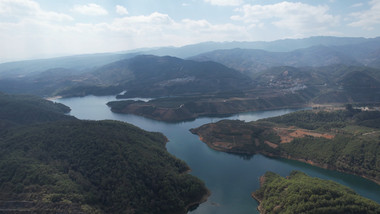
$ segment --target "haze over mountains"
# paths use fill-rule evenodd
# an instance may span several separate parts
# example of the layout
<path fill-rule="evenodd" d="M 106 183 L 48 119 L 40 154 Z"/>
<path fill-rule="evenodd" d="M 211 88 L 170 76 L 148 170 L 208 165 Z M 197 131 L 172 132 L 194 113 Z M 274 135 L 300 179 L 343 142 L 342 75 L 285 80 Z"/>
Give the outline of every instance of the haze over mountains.
<path fill-rule="evenodd" d="M 123 91 L 128 91 L 123 97 L 156 97 L 186 95 L 212 94 L 242 91 L 247 96 L 252 96 L 252 90 L 263 88 L 268 91 L 279 89 L 292 92 L 309 90 L 310 98 L 306 101 L 329 102 L 336 99 L 342 102 L 353 101 L 368 101 L 375 102 L 379 101 L 378 87 L 380 80 L 379 76 L 380 60 L 380 38 L 367 39 L 363 38 L 317 37 L 312 37 L 307 39 L 281 40 L 270 42 L 251 42 L 203 43 L 176 48 L 165 48 L 146 50 L 135 53 L 117 53 L 86 55 L 40 60 L 35 60 L 0 64 L 0 90 L 9 93 L 29 93 L 47 97 L 58 95 L 62 96 L 107 95 L 117 94 Z M 360 94 L 366 91 L 367 98 L 363 99 Z M 360 93 L 351 97 L 359 90 L 350 90 L 360 88 Z M 187 57 L 191 60 L 185 60 L 177 57 Z"/>
<path fill-rule="evenodd" d="M 375 38 L 359 43 L 340 45 L 335 44 L 333 45 L 323 42 L 317 45 L 285 52 L 272 52 L 264 50 L 252 49 L 232 49 L 216 50 L 191 57 L 191 59 L 201 61 L 207 61 L 209 60 L 222 63 L 229 67 L 236 69 L 243 72 L 252 73 L 257 73 L 274 66 L 315 67 L 332 65 L 336 64 L 353 65 L 360 65 L 374 67 L 379 67 L 379 62 L 380 38 Z"/>
<path fill-rule="evenodd" d="M 21 207 L 11 205 L 12 201 L 20 202 L 22 206 L 31 206 L 39 211 L 49 210 L 94 213 L 121 213 L 128 209 L 133 213 L 184 213 L 193 205 L 203 202 L 209 193 L 202 182 L 186 173 L 189 169 L 186 164 L 170 156 L 165 149 L 166 138 L 162 134 L 146 132 L 130 125 L 114 121 L 82 121 L 67 115 L 68 107 L 38 98 L 55 96 L 70 97 L 93 95 L 112 95 L 119 99 L 140 97 L 155 98 L 147 102 L 130 100 L 118 100 L 107 103 L 113 112 L 139 115 L 156 120 L 180 122 L 206 116 L 222 116 L 251 111 L 286 108 L 312 107 L 316 104 L 352 104 L 376 106 L 380 103 L 380 38 L 369 39 L 359 38 L 313 37 L 307 39 L 258 42 L 204 43 L 177 48 L 163 48 L 124 53 L 97 54 L 7 63 L 0 64 L 0 130 L 2 135 L 0 139 L 2 180 L 7 182 L 0 186 L 0 199 L 13 210 Z M 365 156 L 377 156 L 377 144 L 378 114 L 366 113 L 362 132 L 354 136 L 361 139 L 367 136 Z M 351 173 L 378 180 L 378 170 L 366 166 L 367 162 L 352 161 L 356 163 L 343 169 L 355 168 Z M 346 123 L 358 128 L 361 123 L 351 124 L 353 118 L 347 117 L 341 121 L 331 121 L 331 133 L 342 133 L 341 127 Z M 349 137 L 336 139 L 330 145 L 343 147 L 353 138 L 348 128 Z M 271 136 L 257 137 L 271 149 L 280 145 L 278 141 L 271 140 Z M 221 126 L 222 133 L 232 138 L 254 136 L 227 132 L 235 128 Z M 305 114 L 295 118 L 312 118 L 304 124 L 315 124 L 316 120 Z M 297 146 L 290 148 L 303 153 L 305 147 Z M 259 146 L 258 142 L 249 140 L 249 149 L 253 144 Z M 35 97 L 7 94 L 35 94 Z M 321 118 L 324 125 L 330 116 Z M 312 151 L 327 152 L 312 147 Z M 355 152 L 351 157 L 360 157 Z M 365 174 L 361 169 L 370 169 Z M 337 157 L 338 151 L 330 157 Z"/>
<path fill-rule="evenodd" d="M 129 58 L 141 54 L 148 54 L 160 56 L 172 56 L 182 58 L 188 58 L 205 53 L 217 50 L 234 49 L 238 48 L 243 49 L 253 49 L 262 50 L 270 52 L 290 52 L 299 49 L 309 48 L 315 46 L 338 47 L 347 53 L 348 49 L 354 50 L 350 54 L 362 55 L 362 52 L 358 52 L 358 47 L 362 46 L 362 50 L 372 49 L 369 51 L 375 53 L 379 50 L 379 42 L 380 38 L 373 38 L 369 39 L 365 38 L 347 37 L 312 37 L 303 39 L 292 39 L 278 40 L 271 42 L 208 42 L 180 47 L 169 47 L 132 50 L 125 53 L 114 53 L 96 54 L 78 55 L 48 59 L 34 60 L 30 60 L 4 63 L 0 64 L 0 78 L 11 76 L 12 77 L 37 72 L 41 72 L 53 68 L 62 68 L 73 69 L 77 71 L 97 67 L 123 59 Z"/>

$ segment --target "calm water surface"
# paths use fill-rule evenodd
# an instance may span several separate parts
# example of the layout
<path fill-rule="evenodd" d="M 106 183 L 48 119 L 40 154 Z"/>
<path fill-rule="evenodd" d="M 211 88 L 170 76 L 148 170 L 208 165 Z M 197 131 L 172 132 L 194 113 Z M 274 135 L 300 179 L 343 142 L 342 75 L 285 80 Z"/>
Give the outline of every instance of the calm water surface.
<path fill-rule="evenodd" d="M 358 193 L 379 203 L 380 203 L 380 185 L 359 177 L 338 172 L 322 169 L 292 160 L 270 158 L 260 155 L 256 155 L 249 157 L 229 154 L 212 150 L 205 144 L 199 140 L 198 136 L 194 135 L 189 132 L 189 128 L 194 128 L 207 123 L 214 122 L 223 119 L 236 119 L 248 121 L 253 121 L 258 119 L 276 116 L 295 111 L 291 109 L 281 110 L 252 112 L 234 115 L 226 118 L 200 118 L 190 122 L 170 123 L 156 121 L 133 115 L 129 115 L 112 113 L 106 105 L 107 102 L 115 100 L 114 96 L 104 96 L 100 97 L 92 96 L 77 98 L 68 98 L 56 100 L 70 107 L 72 110 L 70 114 L 80 119 L 99 120 L 107 119 L 124 121 L 135 125 L 145 130 L 162 132 L 168 137 L 169 141 L 167 145 L 167 150 L 172 154 L 186 162 L 192 169 L 191 173 L 203 180 L 212 193 L 207 202 L 203 203 L 195 210 L 190 214 L 208 214 L 212 213 L 225 214 L 235 213 L 240 214 L 246 214 L 259 213 L 256 209 L 258 203 L 250 197 L 251 193 L 259 188 L 259 177 L 267 171 L 272 171 L 284 176 L 288 175 L 292 170 L 300 170 L 311 176 L 333 180 L 354 189 Z"/>

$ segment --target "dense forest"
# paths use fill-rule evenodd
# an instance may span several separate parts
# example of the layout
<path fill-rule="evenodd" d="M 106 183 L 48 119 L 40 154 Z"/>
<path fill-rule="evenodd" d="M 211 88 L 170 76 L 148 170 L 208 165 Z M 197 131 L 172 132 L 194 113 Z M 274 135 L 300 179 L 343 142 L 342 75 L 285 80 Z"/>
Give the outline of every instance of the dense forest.
<path fill-rule="evenodd" d="M 10 210 L 26 211 L 40 213 L 72 212 L 77 213 L 186 213 L 187 209 L 203 200 L 208 191 L 200 180 L 188 174 L 189 168 L 183 161 L 177 159 L 166 151 L 165 145 L 167 140 L 162 134 L 147 132 L 127 123 L 112 121 L 81 121 L 61 113 L 62 119 L 50 118 L 50 122 L 37 120 L 33 123 L 29 120 L 21 122 L 15 117 L 0 118 L 2 122 L 6 120 L 14 125 L 2 131 L 0 139 L 0 201 L 5 211 Z M 19 105 L 28 110 L 28 115 L 35 115 L 52 113 L 51 109 L 40 107 L 38 111 L 19 100 L 26 100 L 31 106 L 40 105 L 52 107 L 58 115 L 58 109 L 68 110 L 51 102 L 29 97 L 8 96 L 6 105 L 2 102 L 2 106 Z M 0 107 L 1 115 L 6 115 L 7 108 Z"/>
<path fill-rule="evenodd" d="M 157 120 L 171 122 L 187 121 L 206 116 L 223 116 L 230 115 L 241 112 L 254 111 L 261 110 L 276 109 L 280 106 L 283 108 L 293 108 L 302 106 L 306 106 L 305 103 L 310 97 L 311 92 L 304 93 L 286 94 L 277 96 L 268 96 L 261 98 L 247 98 L 242 91 L 237 90 L 235 91 L 223 92 L 214 94 L 193 96 L 171 97 L 166 97 L 154 99 L 147 102 L 128 100 L 112 101 L 106 104 L 112 109 L 110 110 L 116 113 L 133 114 Z"/>
<path fill-rule="evenodd" d="M 62 104 L 58 103 L 54 103 L 50 101 L 39 98 L 39 97 L 27 95 L 13 95 L 5 94 L 0 92 L 0 121 L 3 123 L 10 123 L 22 125 L 45 122 L 63 120 L 72 120 L 75 118 L 64 114 L 70 112 L 70 108 Z"/>
<path fill-rule="evenodd" d="M 281 213 L 335 213 L 359 213 L 374 214 L 380 212 L 380 205 L 370 200 L 360 196 L 350 189 L 334 182 L 311 177 L 299 171 L 293 171 L 290 175 L 285 178 L 271 172 L 267 172 L 260 178 L 261 186 L 259 190 L 255 191 L 252 195 L 260 202 L 259 209 L 260 213 L 264 214 Z"/>
<path fill-rule="evenodd" d="M 246 123 L 242 121 L 232 121 L 226 120 L 213 124 L 207 124 L 191 131 L 196 134 L 212 148 L 223 151 L 234 153 L 252 154 L 259 153 L 273 156 L 282 157 L 298 160 L 322 167 L 341 171 L 369 178 L 379 183 L 380 179 L 380 132 L 379 127 L 380 115 L 380 111 L 363 111 L 355 109 L 348 105 L 347 110 L 327 111 L 316 110 L 300 111 L 277 117 L 265 119 L 254 122 Z"/>
<path fill-rule="evenodd" d="M 0 91 L 15 94 L 32 94 L 42 97 L 74 97 L 92 95 L 112 95 L 119 99 L 142 97 L 153 98 L 149 102 L 126 100 L 119 100 L 107 103 L 113 112 L 139 115 L 157 120 L 176 122 L 190 120 L 207 116 L 224 116 L 243 112 L 289 108 L 299 108 L 330 104 L 334 106 L 346 103 L 379 105 L 380 99 L 380 38 L 369 39 L 359 38 L 314 37 L 302 39 L 292 39 L 258 43 L 252 42 L 204 43 L 177 48 L 163 48 L 113 53 L 62 57 L 51 59 L 4 63 L 0 64 Z M 68 115 L 69 107 L 32 96 L 4 94 L 0 92 L 0 212 L 69 213 L 185 213 L 207 197 L 209 193 L 203 182 L 188 173 L 188 166 L 168 153 L 165 148 L 166 137 L 159 133 L 147 132 L 127 123 L 112 121 L 83 121 Z M 370 179 L 380 184 L 380 111 L 362 111 L 349 104 L 345 109 L 302 111 L 278 117 L 249 122 L 225 120 L 190 130 L 213 149 L 250 156 L 259 153 L 270 156 L 297 160 L 321 167 L 350 173 Z M 349 190 L 330 183 L 311 179 L 299 172 L 293 172 L 287 180 L 271 173 L 265 174 L 263 187 L 254 194 L 261 202 L 262 212 L 313 213 L 349 212 L 362 213 L 380 212 L 378 206 L 358 197 Z M 292 181 L 297 181 L 295 192 L 286 193 Z"/>
<path fill-rule="evenodd" d="M 179 121 L 190 120 L 204 116 L 220 116 L 237 113 L 261 110 L 267 110 L 283 108 L 292 108 L 309 107 L 316 104 L 359 103 L 365 104 L 372 103 L 378 103 L 380 99 L 380 74 L 379 69 L 362 66 L 334 65 L 319 67 L 300 67 L 284 66 L 272 67 L 253 75 L 250 82 L 246 88 L 242 87 L 227 87 L 230 84 L 226 84 L 225 90 L 213 90 L 208 92 L 200 93 L 195 92 L 180 96 L 176 94 L 179 89 L 174 83 L 176 82 L 185 88 L 185 83 L 182 84 L 183 77 L 175 79 L 168 85 L 163 81 L 158 81 L 156 77 L 152 79 L 157 83 L 150 82 L 151 86 L 157 84 L 166 88 L 158 90 L 157 87 L 149 86 L 155 93 L 148 93 L 155 99 L 148 102 L 134 101 L 114 101 L 109 104 L 112 111 L 119 113 L 135 114 L 157 120 L 168 121 Z M 156 93 L 163 90 L 173 92 L 173 94 L 163 94 L 163 97 L 157 98 Z M 201 88 L 213 88 L 208 84 L 204 84 Z M 125 98 L 126 94 L 122 95 L 117 95 L 117 98 Z M 135 93 L 136 96 L 147 96 Z M 215 81 L 209 79 L 205 82 L 209 82 Z M 159 76 L 164 74 L 160 71 Z M 129 98 L 131 91 L 134 90 L 129 90 Z M 216 78 L 215 82 L 220 82 Z M 190 84 L 194 84 L 192 80 Z M 246 84 L 241 82 L 242 85 Z"/>

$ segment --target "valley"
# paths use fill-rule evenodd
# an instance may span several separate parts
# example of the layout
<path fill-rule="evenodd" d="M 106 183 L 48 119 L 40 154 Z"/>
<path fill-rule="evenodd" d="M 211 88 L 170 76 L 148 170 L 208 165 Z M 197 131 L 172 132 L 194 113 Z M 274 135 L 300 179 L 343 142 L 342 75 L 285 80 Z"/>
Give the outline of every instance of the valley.
<path fill-rule="evenodd" d="M 239 188 L 255 192 L 254 196 L 261 202 L 260 209 L 271 211 L 289 206 L 282 201 L 269 205 L 264 201 L 273 199 L 264 194 L 266 186 L 259 187 L 255 179 L 260 176 L 280 178 L 264 172 L 273 169 L 282 176 L 288 175 L 307 180 L 301 172 L 290 172 L 295 169 L 308 172 L 315 176 L 340 182 L 339 177 L 349 175 L 333 173 L 342 172 L 366 178 L 357 183 L 369 183 L 370 188 L 363 188 L 344 179 L 343 185 L 350 185 L 354 190 L 376 202 L 359 197 L 350 190 L 344 193 L 344 199 L 334 197 L 329 202 L 337 200 L 346 207 L 361 208 L 354 200 L 366 203 L 375 213 L 378 208 L 378 190 L 380 181 L 379 156 L 380 123 L 379 118 L 380 89 L 379 38 L 310 37 L 305 39 L 277 41 L 261 43 L 257 42 L 203 43 L 176 48 L 167 48 L 118 53 L 94 54 L 0 64 L 0 156 L 0 207 L 10 207 L 15 210 L 35 212 L 120 213 L 126 210 L 130 213 L 186 213 L 194 209 L 193 213 L 208 213 L 212 210 L 219 213 L 249 213 L 256 210 L 248 192 L 227 188 L 241 177 Z M 260 116 L 247 123 L 239 116 L 262 113 L 267 116 Z M 318 190 L 324 192 L 323 181 L 317 180 Z M 306 108 L 311 110 L 282 115 L 287 112 Z M 337 192 L 347 191 L 342 187 L 336 187 Z M 56 103 L 41 99 L 51 97 Z M 208 147 L 198 145 L 202 140 Z M 60 103 L 70 103 L 70 108 Z M 303 188 L 314 190 L 309 185 Z M 93 103 L 91 99 L 101 101 Z"/>
<path fill-rule="evenodd" d="M 134 0 L 89 0 L 73 1 L 21 0 L 0 0 L 0 214 L 257 214 L 358 214 L 380 214 L 380 0 L 347 1 L 325 0 L 316 1 L 290 0 L 257 1 L 249 0 L 184 0 L 180 1 Z"/>

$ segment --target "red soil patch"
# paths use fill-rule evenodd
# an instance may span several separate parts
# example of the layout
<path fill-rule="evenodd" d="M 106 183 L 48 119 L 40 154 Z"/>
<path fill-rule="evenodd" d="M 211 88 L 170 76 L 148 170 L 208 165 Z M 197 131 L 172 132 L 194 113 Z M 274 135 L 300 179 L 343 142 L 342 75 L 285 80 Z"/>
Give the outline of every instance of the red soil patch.
<path fill-rule="evenodd" d="M 273 148 L 277 148 L 278 146 L 278 145 L 268 141 L 264 141 L 264 143 Z"/>
<path fill-rule="evenodd" d="M 274 128 L 274 129 L 280 137 L 281 139 L 281 143 L 287 143 L 291 142 L 294 138 L 302 138 L 306 136 L 319 137 L 325 138 L 328 139 L 332 139 L 336 136 L 335 135 L 324 133 L 319 133 L 308 130 L 302 129 L 294 129 L 294 127 L 290 127 L 288 128 Z"/>

